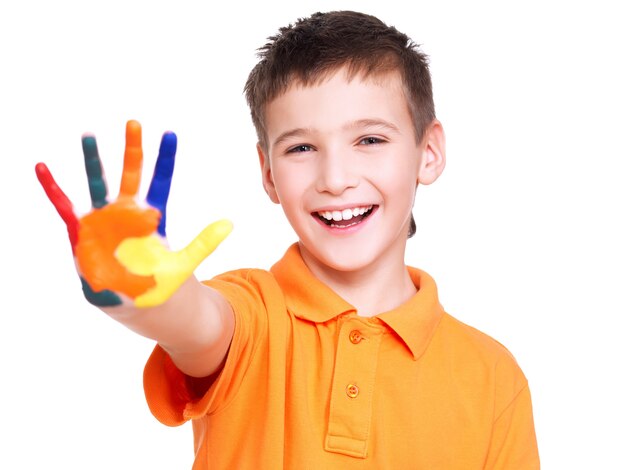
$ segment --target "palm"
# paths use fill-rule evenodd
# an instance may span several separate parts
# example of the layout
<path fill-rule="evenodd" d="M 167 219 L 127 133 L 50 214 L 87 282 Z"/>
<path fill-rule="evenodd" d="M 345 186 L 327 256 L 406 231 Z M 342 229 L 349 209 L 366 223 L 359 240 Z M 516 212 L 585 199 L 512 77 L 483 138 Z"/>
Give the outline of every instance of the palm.
<path fill-rule="evenodd" d="M 150 274 L 138 275 L 131 272 L 121 263 L 116 254 L 119 245 L 126 239 L 133 237 L 141 237 L 153 234 L 156 230 L 160 216 L 159 212 L 150 208 L 144 209 L 139 207 L 133 199 L 128 200 L 118 200 L 99 209 L 94 209 L 88 214 L 79 220 L 79 238 L 75 250 L 78 267 L 80 272 L 94 290 L 98 291 L 106 289 L 122 293 L 131 298 L 137 297 L 155 284 Z"/>

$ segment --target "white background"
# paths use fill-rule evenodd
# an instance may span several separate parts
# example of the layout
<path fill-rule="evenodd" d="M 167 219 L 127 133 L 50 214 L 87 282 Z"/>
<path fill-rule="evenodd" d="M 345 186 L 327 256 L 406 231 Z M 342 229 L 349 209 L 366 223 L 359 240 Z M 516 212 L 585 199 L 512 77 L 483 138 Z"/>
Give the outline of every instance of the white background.
<path fill-rule="evenodd" d="M 448 138 L 448 166 L 437 184 L 419 189 L 416 204 L 417 236 L 409 242 L 407 262 L 429 271 L 438 282 L 442 304 L 451 314 L 497 338 L 513 352 L 530 381 L 543 469 L 626 469 L 626 409 L 624 319 L 626 313 L 624 201 L 626 78 L 624 16 L 615 2 L 355 1 L 240 2 L 90 1 L 20 1 L 0 5 L 0 171 L 2 304 L 0 317 L 1 411 L 0 467 L 8 469 L 58 468 L 73 469 L 189 469 L 193 458 L 191 425 L 170 429 L 153 419 L 142 396 L 142 367 L 154 344 L 116 324 L 82 299 L 64 226 L 36 181 L 34 164 L 44 160 L 81 213 L 89 209 L 79 136 L 87 130 L 97 135 L 112 196 L 118 192 L 125 121 L 137 118 L 143 125 L 147 185 L 162 131 L 172 129 L 179 135 L 179 152 L 168 212 L 169 244 L 180 249 L 207 223 L 226 216 L 236 224 L 233 234 L 196 272 L 203 278 L 237 267 L 269 267 L 295 239 L 278 206 L 271 205 L 260 185 L 254 134 L 241 90 L 259 47 L 280 27 L 315 11 L 353 9 L 371 13 L 408 34 L 430 55 L 436 105 Z"/>

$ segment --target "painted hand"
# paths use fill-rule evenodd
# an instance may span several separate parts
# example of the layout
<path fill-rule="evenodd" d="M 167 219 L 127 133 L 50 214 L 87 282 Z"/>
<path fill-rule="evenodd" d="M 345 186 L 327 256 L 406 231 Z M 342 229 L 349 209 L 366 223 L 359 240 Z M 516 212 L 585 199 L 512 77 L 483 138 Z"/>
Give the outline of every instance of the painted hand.
<path fill-rule="evenodd" d="M 75 214 L 72 203 L 56 183 L 46 165 L 42 163 L 36 164 L 36 174 L 47 195 L 66 225 L 77 268 L 87 300 L 98 307 L 119 306 L 125 299 L 138 307 L 150 307 L 162 304 L 190 277 L 195 269 L 230 233 L 232 226 L 228 220 L 221 220 L 209 225 L 186 247 L 178 252 L 169 250 L 165 241 L 166 209 L 173 172 L 177 141 L 175 133 L 168 132 L 163 135 L 157 160 L 145 204 L 139 204 L 136 200 L 141 178 L 142 161 L 141 126 L 137 121 L 128 121 L 126 129 L 126 145 L 119 197 L 111 203 L 107 198 L 107 189 L 95 137 L 87 135 L 81 138 L 92 205 L 91 211 L 80 218 Z"/>

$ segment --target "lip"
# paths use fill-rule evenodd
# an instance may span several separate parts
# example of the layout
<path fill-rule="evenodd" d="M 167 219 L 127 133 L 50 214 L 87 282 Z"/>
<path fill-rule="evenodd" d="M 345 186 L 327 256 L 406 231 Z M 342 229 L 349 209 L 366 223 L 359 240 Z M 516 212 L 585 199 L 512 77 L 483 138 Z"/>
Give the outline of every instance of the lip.
<path fill-rule="evenodd" d="M 372 203 L 351 203 L 353 204 L 348 204 L 329 206 L 323 206 L 312 211 L 311 214 L 314 215 L 321 212 L 330 211 L 330 212 L 335 211 L 342 211 L 346 209 L 352 209 L 362 207 L 376 207 L 379 205 Z"/>
<path fill-rule="evenodd" d="M 321 227 L 330 232 L 336 234 L 350 234 L 362 229 L 377 211 L 380 206 L 376 204 L 358 204 L 356 205 L 328 206 L 311 213 L 311 215 Z M 341 211 L 347 209 L 359 208 L 360 207 L 372 207 L 368 215 L 363 219 L 351 225 L 341 226 L 326 224 L 319 216 L 319 212 L 331 211 Z"/>

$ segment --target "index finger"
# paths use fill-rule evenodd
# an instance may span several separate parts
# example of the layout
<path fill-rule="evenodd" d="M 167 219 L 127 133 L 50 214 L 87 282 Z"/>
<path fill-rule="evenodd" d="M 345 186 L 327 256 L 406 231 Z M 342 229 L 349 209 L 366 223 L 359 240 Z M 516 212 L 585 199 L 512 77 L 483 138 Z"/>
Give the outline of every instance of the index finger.
<path fill-rule="evenodd" d="M 126 141 L 123 170 L 119 196 L 126 196 L 135 197 L 139 189 L 141 177 L 142 160 L 143 160 L 141 125 L 136 120 L 129 120 L 126 126 Z"/>

